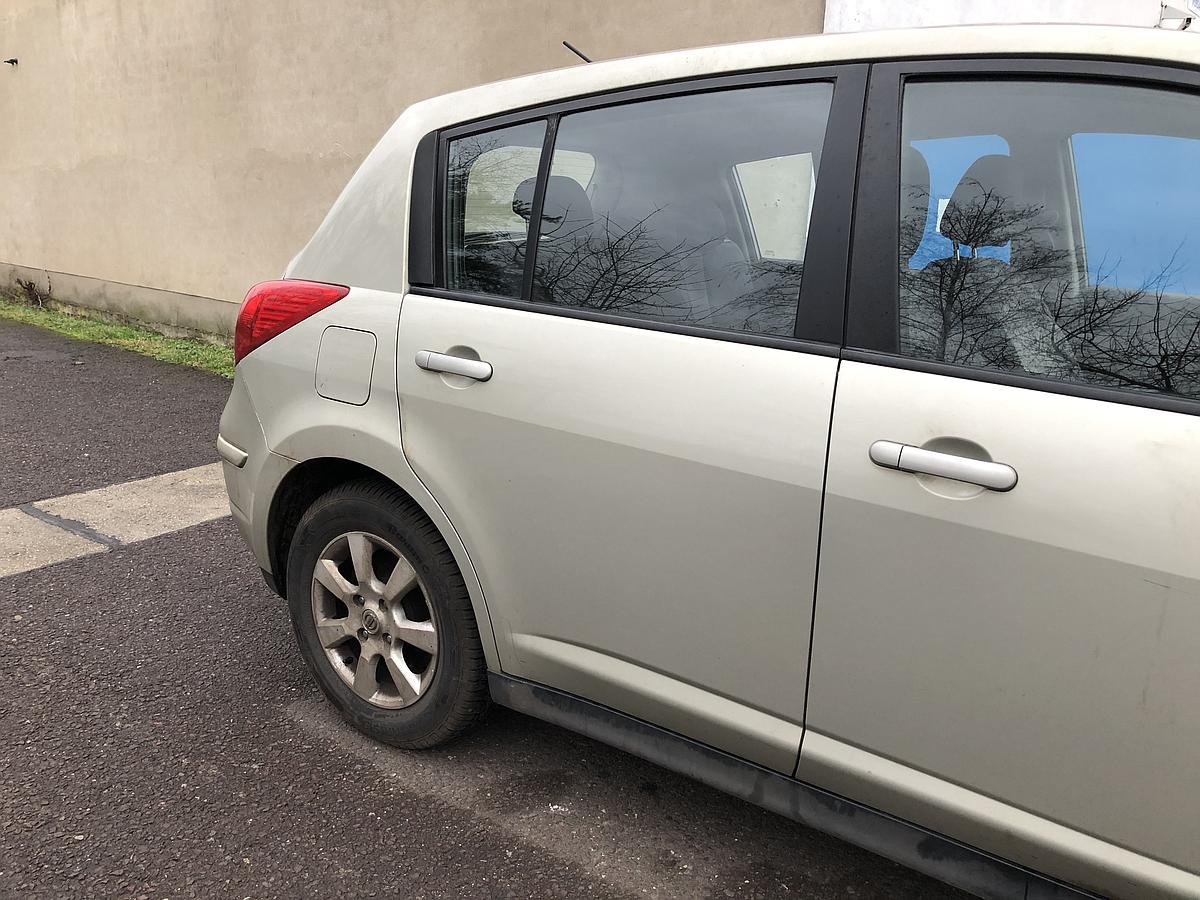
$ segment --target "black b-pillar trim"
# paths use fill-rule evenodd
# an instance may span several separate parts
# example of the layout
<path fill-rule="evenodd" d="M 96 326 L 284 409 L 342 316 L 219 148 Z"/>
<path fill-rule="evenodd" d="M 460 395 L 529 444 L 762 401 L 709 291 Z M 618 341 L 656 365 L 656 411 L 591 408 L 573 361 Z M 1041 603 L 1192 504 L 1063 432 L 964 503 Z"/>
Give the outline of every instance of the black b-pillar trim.
<path fill-rule="evenodd" d="M 438 154 L 438 137 L 436 132 L 431 132 L 423 137 L 418 144 L 413 165 L 409 218 L 408 281 L 411 285 L 428 286 L 435 284 L 436 271 L 435 260 L 435 249 L 438 244 L 435 233 L 435 216 Z"/>

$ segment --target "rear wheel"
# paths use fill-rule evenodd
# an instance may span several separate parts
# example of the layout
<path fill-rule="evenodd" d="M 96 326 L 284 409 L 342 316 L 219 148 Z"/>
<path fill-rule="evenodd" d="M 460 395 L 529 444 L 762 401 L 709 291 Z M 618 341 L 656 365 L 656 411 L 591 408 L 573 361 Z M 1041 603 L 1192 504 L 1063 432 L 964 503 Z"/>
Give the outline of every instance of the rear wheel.
<path fill-rule="evenodd" d="M 349 722 L 371 737 L 405 748 L 426 748 L 451 740 L 473 726 L 487 706 L 486 669 L 474 616 L 461 574 L 441 536 L 415 504 L 395 488 L 372 481 L 360 481 L 337 487 L 316 500 L 299 522 L 290 548 L 287 573 L 288 601 L 300 651 L 322 690 Z"/>

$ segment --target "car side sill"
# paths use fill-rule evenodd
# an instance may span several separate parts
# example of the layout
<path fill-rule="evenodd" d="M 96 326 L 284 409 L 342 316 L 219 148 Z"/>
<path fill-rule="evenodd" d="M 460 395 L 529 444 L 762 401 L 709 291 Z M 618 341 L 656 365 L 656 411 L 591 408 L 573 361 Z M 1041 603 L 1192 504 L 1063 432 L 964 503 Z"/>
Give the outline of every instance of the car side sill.
<path fill-rule="evenodd" d="M 830 834 L 981 897 L 1008 900 L 1095 897 L 1089 894 L 921 827 L 764 768 L 598 704 L 535 683 L 489 671 L 489 690 L 497 703 L 608 744 L 723 791 L 805 825 Z"/>

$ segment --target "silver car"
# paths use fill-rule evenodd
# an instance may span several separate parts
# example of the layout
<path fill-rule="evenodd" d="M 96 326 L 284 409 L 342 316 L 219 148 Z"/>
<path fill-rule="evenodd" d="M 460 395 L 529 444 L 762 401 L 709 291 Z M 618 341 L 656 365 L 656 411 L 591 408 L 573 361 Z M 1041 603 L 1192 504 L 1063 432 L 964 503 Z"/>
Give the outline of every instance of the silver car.
<path fill-rule="evenodd" d="M 252 288 L 236 325 L 237 374 L 218 437 L 233 512 L 269 583 L 288 601 L 300 651 L 325 695 L 357 729 L 400 748 L 434 747 L 472 727 L 490 700 L 580 731 L 988 897 L 1200 897 L 1200 305 L 1200 38 L 1148 29 L 1006 26 L 813 37 L 663 54 L 525 77 L 424 101 L 405 111 L 364 163 L 283 279 Z"/>

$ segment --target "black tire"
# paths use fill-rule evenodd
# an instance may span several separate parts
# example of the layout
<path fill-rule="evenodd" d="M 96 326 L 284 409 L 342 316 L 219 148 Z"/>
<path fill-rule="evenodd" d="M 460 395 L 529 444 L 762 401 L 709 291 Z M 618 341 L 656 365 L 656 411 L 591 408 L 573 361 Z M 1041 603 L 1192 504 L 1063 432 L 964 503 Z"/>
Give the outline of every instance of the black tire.
<path fill-rule="evenodd" d="M 375 480 L 359 480 L 336 487 L 316 500 L 301 518 L 290 546 L 287 569 L 287 597 L 297 641 L 304 660 L 323 693 L 353 727 L 373 738 L 405 749 L 423 749 L 443 744 L 467 732 L 480 720 L 488 705 L 486 666 L 474 614 L 461 573 L 440 534 L 413 501 L 396 488 Z M 357 695 L 334 669 L 317 639 L 312 602 L 313 571 L 325 547 L 339 535 L 361 530 L 379 536 L 404 553 L 424 585 L 438 624 L 437 666 L 427 689 L 409 707 L 384 709 Z"/>

